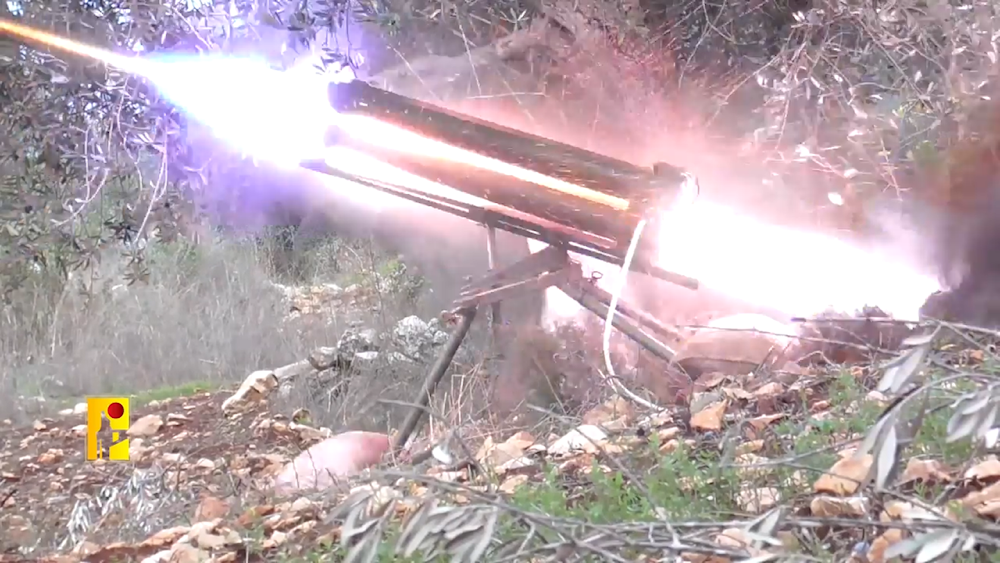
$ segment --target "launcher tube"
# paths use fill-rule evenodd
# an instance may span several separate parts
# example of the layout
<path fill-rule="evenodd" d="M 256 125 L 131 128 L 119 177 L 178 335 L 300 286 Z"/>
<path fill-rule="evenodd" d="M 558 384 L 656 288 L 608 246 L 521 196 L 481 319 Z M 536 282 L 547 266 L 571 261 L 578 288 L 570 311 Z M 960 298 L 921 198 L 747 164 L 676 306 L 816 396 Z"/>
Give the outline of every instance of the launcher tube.
<path fill-rule="evenodd" d="M 331 83 L 329 90 L 330 103 L 338 112 L 365 115 L 475 153 L 542 174 L 605 196 L 624 199 L 641 209 L 659 204 L 665 197 L 672 197 L 686 178 L 680 168 L 660 164 L 657 171 L 542 137 L 515 130 L 484 120 L 456 113 L 446 109 L 380 89 L 360 80 L 345 83 Z"/>
<path fill-rule="evenodd" d="M 680 169 L 664 164 L 646 168 L 465 116 L 379 89 L 360 81 L 345 84 L 330 84 L 330 100 L 340 114 L 372 118 L 447 145 L 569 182 L 584 193 L 576 194 L 567 190 L 547 189 L 542 185 L 456 161 L 444 161 L 408 151 L 394 149 L 370 135 L 352 134 L 352 129 L 332 128 L 328 143 L 350 146 L 406 171 L 500 205 L 610 240 L 612 248 L 627 242 L 641 217 L 674 202 L 690 178 Z M 607 205 L 607 199 L 622 201 L 626 205 Z"/>
<path fill-rule="evenodd" d="M 583 200 L 574 199 L 523 181 L 503 177 L 467 166 L 441 162 L 394 151 L 387 151 L 376 145 L 358 144 L 348 138 L 341 140 L 341 144 L 361 150 L 386 163 L 421 177 L 453 188 L 498 205 L 513 209 L 549 222 L 564 225 L 608 239 L 613 243 L 632 231 L 639 220 L 635 215 Z"/>

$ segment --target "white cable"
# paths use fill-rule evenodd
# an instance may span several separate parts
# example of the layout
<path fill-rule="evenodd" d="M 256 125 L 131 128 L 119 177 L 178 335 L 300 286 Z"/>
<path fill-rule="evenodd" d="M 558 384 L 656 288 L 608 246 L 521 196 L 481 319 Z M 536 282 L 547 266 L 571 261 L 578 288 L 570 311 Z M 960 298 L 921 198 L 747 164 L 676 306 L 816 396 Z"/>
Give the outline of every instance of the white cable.
<path fill-rule="evenodd" d="M 603 351 L 608 377 L 612 379 L 616 377 L 610 355 L 610 338 L 613 325 L 612 321 L 616 312 L 619 298 L 625 287 L 631 263 L 633 259 L 640 239 L 647 220 L 642 218 L 638 223 L 632 236 L 631 241 L 623 261 L 621 273 L 612 293 L 607 316 L 605 320 L 603 336 Z"/>
<path fill-rule="evenodd" d="M 626 390 L 620 383 L 616 385 L 616 375 L 611 361 L 610 348 L 610 338 L 613 325 L 612 321 L 616 313 L 619 299 L 624 290 L 631 265 L 641 237 L 648 219 L 643 218 L 638 223 L 634 231 L 628 248 L 623 260 L 621 274 L 611 295 L 608 312 L 605 320 L 603 338 L 603 350 L 607 373 L 607 378 L 611 385 L 618 390 L 627 394 L 634 400 L 648 407 L 656 407 Z M 700 194 L 700 187 L 695 177 L 688 173 L 684 173 L 685 181 L 673 209 L 692 204 Z"/>

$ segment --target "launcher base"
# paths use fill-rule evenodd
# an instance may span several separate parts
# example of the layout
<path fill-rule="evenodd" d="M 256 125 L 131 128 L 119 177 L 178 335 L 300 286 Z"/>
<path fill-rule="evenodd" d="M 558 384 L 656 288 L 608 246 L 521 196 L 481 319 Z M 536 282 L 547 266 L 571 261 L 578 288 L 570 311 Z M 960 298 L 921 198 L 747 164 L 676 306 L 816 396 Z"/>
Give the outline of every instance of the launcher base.
<path fill-rule="evenodd" d="M 588 279 L 583 275 L 580 263 L 571 259 L 565 247 L 556 245 L 534 253 L 507 267 L 495 268 L 477 280 L 463 287 L 451 310 L 442 313 L 442 319 L 456 327 L 425 381 L 416 405 L 397 436 L 396 447 L 401 447 L 417 428 L 430 403 L 434 390 L 449 368 L 457 351 L 467 335 L 479 307 L 491 306 L 494 329 L 499 321 L 499 304 L 504 300 L 518 297 L 530 292 L 543 291 L 550 287 L 556 287 L 589 311 L 603 319 L 607 318 L 612 296 L 596 285 L 596 279 Z M 668 362 L 673 360 L 675 352 L 661 340 L 676 341 L 680 339 L 680 331 L 657 320 L 619 297 L 612 323 L 614 327 L 659 358 Z"/>

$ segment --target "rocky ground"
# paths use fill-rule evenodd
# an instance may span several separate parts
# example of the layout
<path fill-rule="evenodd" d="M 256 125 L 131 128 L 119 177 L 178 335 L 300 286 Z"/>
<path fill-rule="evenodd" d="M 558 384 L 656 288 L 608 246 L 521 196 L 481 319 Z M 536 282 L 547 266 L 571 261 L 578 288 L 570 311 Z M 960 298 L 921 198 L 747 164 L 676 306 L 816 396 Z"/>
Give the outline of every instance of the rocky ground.
<path fill-rule="evenodd" d="M 286 560 L 336 549 L 352 526 L 336 514 L 349 490 L 319 495 L 300 493 L 278 500 L 269 491 L 273 479 L 297 452 L 330 437 L 329 433 L 269 412 L 263 402 L 237 415 L 226 416 L 222 406 L 231 393 L 222 392 L 151 403 L 137 409 L 132 429 L 132 462 L 86 463 L 81 448 L 85 430 L 83 409 L 36 422 L 31 428 L 5 428 L 2 461 L 5 561 L 215 561 Z M 391 521 L 412 520 L 432 495 L 455 508 L 498 509 L 521 489 L 541 486 L 553 476 L 581 497 L 593 486 L 591 471 L 615 473 L 626 459 L 656 452 L 665 456 L 682 448 L 709 448 L 726 445 L 720 433 L 739 417 L 747 424 L 732 454 L 748 481 L 736 501 L 747 516 L 746 522 L 704 523 L 702 547 L 688 528 L 683 543 L 691 546 L 690 560 L 726 560 L 741 549 L 751 517 L 788 503 L 798 515 L 831 518 L 831 526 L 849 527 L 853 518 L 859 523 L 934 520 L 933 510 L 904 496 L 898 499 L 873 496 L 857 487 L 873 463 L 870 455 L 858 459 L 845 449 L 827 475 L 816 478 L 803 472 L 795 476 L 802 491 L 797 499 L 782 500 L 778 486 L 756 486 L 752 474 L 777 448 L 769 440 L 769 429 L 790 418 L 808 416 L 816 422 L 837 416 L 826 393 L 810 394 L 804 413 L 787 412 L 787 407 L 826 378 L 807 378 L 790 387 L 774 383 L 749 394 L 739 378 L 711 377 L 702 382 L 711 402 L 692 415 L 678 411 L 640 417 L 632 406 L 618 399 L 586 414 L 582 424 L 562 436 L 536 437 L 521 431 L 500 442 L 483 438 L 472 458 L 407 471 L 411 473 L 357 481 L 351 492 L 373 494 L 375 505 L 393 502 Z M 988 521 L 1000 516 L 1000 461 L 993 455 L 956 469 L 934 459 L 909 458 L 899 478 L 899 487 L 945 484 L 954 500 L 955 522 L 978 516 Z M 881 560 L 877 552 L 902 538 L 903 530 L 889 527 L 868 542 L 857 542 L 870 560 Z M 791 548 L 799 530 L 793 528 L 777 535 L 783 542 L 766 550 L 778 553 Z M 677 481 L 678 489 L 696 490 L 705 484 Z"/>
<path fill-rule="evenodd" d="M 944 325 L 904 328 L 853 319 L 853 342 L 822 322 L 796 336 L 750 331 L 717 330 L 692 336 L 680 360 L 697 373 L 686 400 L 655 410 L 609 391 L 602 403 L 541 428 L 507 429 L 480 424 L 424 432 L 399 453 L 383 456 L 393 434 L 334 432 L 317 424 L 309 410 L 288 405 L 293 389 L 305 386 L 332 394 L 358 363 L 385 361 L 425 366 L 447 336 L 448 326 L 411 317 L 384 334 L 361 328 L 347 330 L 337 343 L 287 367 L 251 373 L 240 387 L 132 405 L 129 462 L 86 462 L 84 456 L 86 405 L 82 403 L 23 427 L 4 420 L 0 429 L 0 561 L 182 562 L 346 560 L 561 561 L 590 560 L 652 561 L 678 555 L 691 562 L 817 558 L 875 563 L 900 554 L 920 560 L 996 560 L 1000 543 L 1000 461 L 997 456 L 995 368 L 993 333 Z M 355 289 L 329 288 L 292 299 L 298 316 L 320 295 L 354 295 Z M 369 469 L 372 450 L 384 462 Z"/>

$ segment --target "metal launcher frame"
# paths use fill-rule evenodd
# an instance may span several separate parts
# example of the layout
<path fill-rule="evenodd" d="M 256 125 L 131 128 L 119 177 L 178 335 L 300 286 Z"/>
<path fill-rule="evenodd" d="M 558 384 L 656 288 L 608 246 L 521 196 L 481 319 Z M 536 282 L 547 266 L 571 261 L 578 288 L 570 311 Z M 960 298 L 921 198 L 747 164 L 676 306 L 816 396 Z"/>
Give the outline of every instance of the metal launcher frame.
<path fill-rule="evenodd" d="M 347 83 L 331 83 L 329 97 L 338 114 L 365 116 L 501 163 L 511 164 L 546 177 L 547 186 L 457 161 L 441 161 L 352 137 L 350 131 L 333 126 L 328 135 L 328 145 L 342 145 L 362 151 L 402 170 L 468 194 L 484 204 L 475 205 L 405 185 L 392 184 L 347 173 L 323 161 L 303 162 L 302 166 L 321 173 L 339 177 L 486 225 L 490 272 L 465 287 L 446 316 L 458 324 L 424 384 L 418 404 L 397 437 L 401 446 L 417 427 L 435 389 L 468 332 L 480 306 L 491 305 L 493 330 L 501 323 L 500 302 L 508 298 L 556 286 L 592 313 L 606 318 L 612 296 L 584 277 L 580 264 L 569 257 L 570 251 L 621 266 L 638 222 L 646 218 L 649 230 L 656 230 L 660 211 L 697 195 L 697 181 L 689 174 L 667 163 L 643 167 L 457 113 L 379 89 L 359 80 Z M 612 325 L 652 353 L 669 361 L 674 351 L 659 339 L 675 339 L 676 331 L 619 299 Z M 496 262 L 496 229 L 547 243 L 549 247 L 502 269 Z M 659 268 L 651 261 L 653 246 L 640 243 L 657 237 L 647 235 L 640 240 L 629 269 L 695 290 L 698 281 Z"/>

